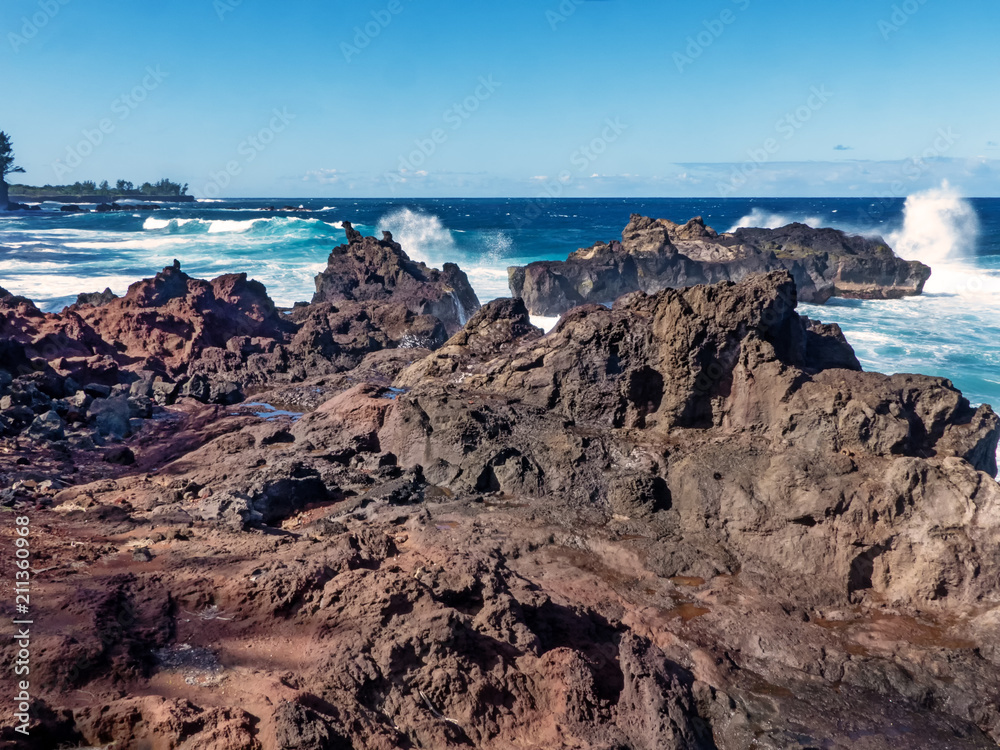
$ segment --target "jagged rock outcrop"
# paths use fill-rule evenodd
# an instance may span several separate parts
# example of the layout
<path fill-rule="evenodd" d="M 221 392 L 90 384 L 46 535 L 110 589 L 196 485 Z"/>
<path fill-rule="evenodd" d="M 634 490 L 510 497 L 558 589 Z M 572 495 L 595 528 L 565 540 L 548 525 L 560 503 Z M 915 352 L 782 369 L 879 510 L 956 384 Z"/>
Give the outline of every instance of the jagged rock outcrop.
<path fill-rule="evenodd" d="M 445 263 L 441 271 L 410 259 L 389 232 L 383 232 L 383 240 L 363 236 L 347 222 L 343 222 L 349 243 L 334 248 L 329 258 L 327 269 L 316 277 L 316 291 L 312 303 L 353 301 L 370 303 L 390 301 L 404 305 L 415 316 L 434 316 L 441 321 L 449 336 L 457 332 L 479 308 L 479 302 L 465 274 L 453 263 Z"/>
<path fill-rule="evenodd" d="M 1000 421 L 987 405 L 974 409 L 945 379 L 863 372 L 837 326 L 819 326 L 795 313 L 795 284 L 788 273 L 751 276 L 746 282 L 625 296 L 612 309 L 584 305 L 567 314 L 550 334 L 462 372 L 417 362 L 396 381 L 413 389 L 399 397 L 378 436 L 403 466 L 420 465 L 428 481 L 462 492 L 497 492 L 521 496 L 559 496 L 575 508 L 598 502 L 608 514 L 648 520 L 664 544 L 651 552 L 663 575 L 712 575 L 741 569 L 811 581 L 810 592 L 847 600 L 871 594 L 893 601 L 928 603 L 946 595 L 970 602 L 989 596 L 997 581 L 985 572 L 1000 564 L 990 540 L 1000 533 L 1000 490 L 994 481 Z M 944 542 L 932 531 L 939 523 L 956 530 Z"/>
<path fill-rule="evenodd" d="M 416 385 L 428 378 L 446 378 L 452 375 L 464 378 L 473 366 L 490 360 L 526 341 L 540 338 L 544 332 L 531 323 L 527 310 L 521 300 L 501 298 L 485 304 L 460 331 L 430 355 L 417 361 L 396 379 L 395 385 L 406 388 Z"/>
<path fill-rule="evenodd" d="M 50 368 L 52 375 L 71 378 L 69 394 L 89 384 L 139 389 L 132 394 L 155 399 L 164 404 L 183 396 L 225 405 L 242 399 L 246 392 L 276 383 L 294 383 L 359 367 L 368 355 L 388 349 L 408 349 L 418 353 L 441 346 L 480 305 L 462 270 L 450 263 L 441 271 L 408 260 L 397 243 L 363 238 L 351 228 L 352 244 L 334 251 L 350 261 L 338 262 L 320 277 L 324 297 L 337 300 L 297 306 L 288 315 L 276 309 L 263 285 L 240 274 L 228 274 L 206 282 L 186 275 L 177 261 L 153 277 L 135 283 L 121 299 L 109 291 L 80 295 L 76 303 L 57 314 L 44 314 L 29 300 L 0 290 L 0 343 L 18 348 L 19 368 L 34 371 Z"/>
<path fill-rule="evenodd" d="M 210 281 L 196 280 L 181 271 L 178 261 L 152 278 L 133 283 L 124 297 L 89 297 L 58 314 L 44 314 L 27 299 L 6 294 L 0 297 L 0 336 L 24 344 L 29 357 L 51 362 L 57 369 L 86 380 L 94 366 L 127 369 L 136 366 L 172 377 L 183 374 L 194 360 L 210 347 L 223 347 L 236 336 L 261 337 L 280 341 L 289 336 L 295 327 L 279 315 L 261 283 L 247 279 L 246 274 L 229 274 Z"/>
<path fill-rule="evenodd" d="M 624 294 L 636 291 L 654 293 L 663 289 L 726 281 L 740 281 L 750 274 L 785 269 L 795 278 L 800 301 L 822 303 L 835 296 L 859 299 L 888 299 L 920 294 L 931 272 L 925 264 L 900 260 L 881 238 L 866 238 L 831 229 L 815 229 L 799 223 L 773 230 L 741 228 L 732 233 L 718 234 L 697 217 L 683 225 L 633 214 L 619 241 L 601 243 L 571 253 L 566 261 L 541 261 L 509 269 L 511 295 L 524 299 L 530 313 L 537 315 L 558 315 L 577 305 L 588 303 L 609 304 Z"/>

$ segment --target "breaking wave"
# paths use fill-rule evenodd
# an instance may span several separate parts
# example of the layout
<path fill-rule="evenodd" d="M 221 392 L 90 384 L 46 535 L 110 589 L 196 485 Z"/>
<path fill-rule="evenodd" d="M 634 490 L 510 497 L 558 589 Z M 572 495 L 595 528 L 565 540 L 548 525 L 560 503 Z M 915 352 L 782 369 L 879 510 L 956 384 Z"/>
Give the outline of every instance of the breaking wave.
<path fill-rule="evenodd" d="M 785 214 L 771 212 L 758 208 L 754 208 L 751 213 L 744 216 L 735 223 L 728 231 L 733 232 L 740 228 L 754 228 L 777 229 L 793 223 L 802 223 L 814 228 L 818 228 L 827 225 L 822 218 L 814 216 L 792 216 Z"/>
<path fill-rule="evenodd" d="M 958 258 L 975 257 L 980 228 L 978 216 L 970 203 L 962 195 L 946 181 L 939 187 L 908 196 L 904 208 L 903 226 L 899 230 L 888 235 L 887 240 L 897 254 L 909 260 L 918 260 L 933 266 L 940 263 Z"/>

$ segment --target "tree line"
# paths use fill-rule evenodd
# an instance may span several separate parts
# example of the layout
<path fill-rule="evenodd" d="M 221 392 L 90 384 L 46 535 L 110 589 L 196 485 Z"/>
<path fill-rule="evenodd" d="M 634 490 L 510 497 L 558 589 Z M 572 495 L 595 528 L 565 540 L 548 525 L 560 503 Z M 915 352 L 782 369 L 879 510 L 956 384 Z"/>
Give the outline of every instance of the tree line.
<path fill-rule="evenodd" d="M 165 178 L 155 183 L 145 182 L 137 186 L 132 181 L 118 180 L 113 188 L 107 180 L 98 184 L 93 181 L 79 181 L 70 185 L 58 185 L 30 186 L 15 184 L 10 185 L 11 194 L 28 197 L 72 195 L 90 195 L 106 197 L 149 196 L 179 196 L 187 194 L 188 185 L 174 182 Z"/>
<path fill-rule="evenodd" d="M 25 172 L 23 168 L 14 164 L 15 159 L 11 140 L 5 132 L 0 130 L 0 199 L 6 200 L 7 188 L 17 196 L 31 197 L 52 196 L 97 196 L 106 197 L 151 196 L 181 196 L 187 194 L 188 185 L 177 183 L 165 178 L 155 183 L 145 182 L 138 186 L 127 180 L 118 180 L 113 188 L 106 179 L 98 185 L 95 181 L 79 181 L 71 185 L 53 185 L 47 184 L 41 187 L 18 184 L 7 184 L 6 177 L 11 174 Z"/>

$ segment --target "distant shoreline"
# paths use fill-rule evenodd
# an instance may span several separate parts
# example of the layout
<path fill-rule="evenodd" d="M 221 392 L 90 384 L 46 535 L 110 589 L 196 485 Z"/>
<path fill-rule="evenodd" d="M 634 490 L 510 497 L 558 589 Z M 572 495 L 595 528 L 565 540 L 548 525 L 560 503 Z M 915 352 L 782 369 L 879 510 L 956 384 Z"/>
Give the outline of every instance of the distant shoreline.
<path fill-rule="evenodd" d="M 104 203 L 108 204 L 125 200 L 159 203 L 173 202 L 182 203 L 195 202 L 195 197 L 191 195 L 119 195 L 115 196 L 87 195 L 69 196 L 65 195 L 45 196 L 37 196 L 19 195 L 11 193 L 8 200 L 12 203 L 37 203 L 50 202 L 66 204 L 92 203 L 99 204 Z"/>

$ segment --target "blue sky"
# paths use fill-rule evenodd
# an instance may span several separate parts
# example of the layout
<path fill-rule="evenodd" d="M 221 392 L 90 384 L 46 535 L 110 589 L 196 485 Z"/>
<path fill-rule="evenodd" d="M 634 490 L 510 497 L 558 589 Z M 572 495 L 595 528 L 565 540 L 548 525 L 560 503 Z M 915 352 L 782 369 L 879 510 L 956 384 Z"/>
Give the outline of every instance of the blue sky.
<path fill-rule="evenodd" d="M 139 181 L 171 176 L 202 196 L 774 196 L 905 195 L 947 179 L 969 195 L 999 195 L 1000 103 L 995 92 L 1000 5 L 994 0 L 783 2 L 775 0 L 717 0 L 693 3 L 630 0 L 358 1 L 174 0 L 158 3 L 99 0 L 4 0 L 0 7 L 0 74 L 4 78 L 0 127 L 13 137 L 26 182 L 34 184 L 125 178 Z"/>

